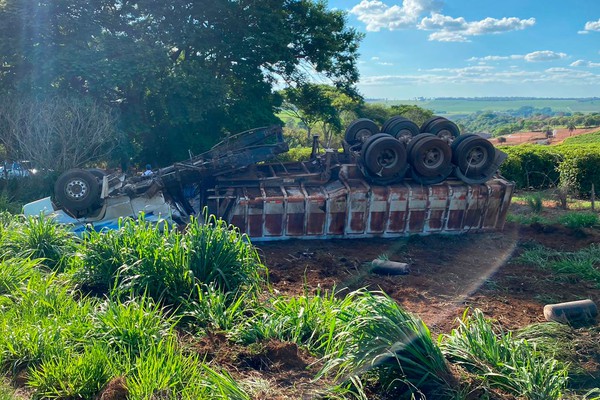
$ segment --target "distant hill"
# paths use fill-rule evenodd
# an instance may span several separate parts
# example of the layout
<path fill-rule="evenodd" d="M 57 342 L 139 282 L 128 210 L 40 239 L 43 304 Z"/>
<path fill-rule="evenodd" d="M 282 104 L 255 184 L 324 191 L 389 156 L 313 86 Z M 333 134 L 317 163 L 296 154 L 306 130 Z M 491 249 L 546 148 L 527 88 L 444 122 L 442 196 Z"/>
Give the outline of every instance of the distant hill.
<path fill-rule="evenodd" d="M 479 111 L 504 112 L 512 110 L 516 110 L 522 107 L 549 108 L 554 112 L 564 113 L 568 115 L 577 112 L 585 113 L 600 112 L 600 98 L 596 97 L 592 98 L 543 98 L 511 97 L 483 97 L 479 98 L 443 98 L 400 100 L 376 99 L 366 99 L 366 102 L 384 104 L 389 106 L 401 104 L 416 105 L 423 108 L 432 110 L 437 115 L 458 117 Z"/>

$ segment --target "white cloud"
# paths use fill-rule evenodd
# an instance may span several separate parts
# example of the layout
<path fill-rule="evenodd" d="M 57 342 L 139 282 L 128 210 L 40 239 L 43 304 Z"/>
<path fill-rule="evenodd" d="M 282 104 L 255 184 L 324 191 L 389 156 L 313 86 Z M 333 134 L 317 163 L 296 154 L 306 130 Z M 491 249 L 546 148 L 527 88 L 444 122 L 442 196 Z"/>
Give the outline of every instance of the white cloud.
<path fill-rule="evenodd" d="M 541 62 L 552 61 L 566 58 L 568 54 L 546 50 L 544 51 L 536 51 L 528 54 L 524 56 L 525 60 L 529 62 Z"/>
<path fill-rule="evenodd" d="M 581 59 L 570 64 L 571 67 L 600 67 L 600 63 L 596 63 L 585 60 L 581 60 Z"/>
<path fill-rule="evenodd" d="M 600 32 L 600 19 L 598 19 L 598 21 L 587 21 L 584 27 L 584 30 L 578 31 L 579 34 L 587 34 L 593 31 L 598 32 Z"/>
<path fill-rule="evenodd" d="M 555 85 L 562 84 L 575 86 L 600 85 L 600 74 L 569 68 L 551 68 L 539 71 L 526 71 L 511 66 L 505 69 L 499 69 L 492 67 L 483 67 L 479 66 L 464 68 L 442 68 L 425 70 L 418 74 L 404 75 L 390 75 L 370 76 L 361 78 L 360 86 L 387 87 L 396 86 L 454 84 L 458 85 L 483 84 L 520 85 L 529 83 Z"/>
<path fill-rule="evenodd" d="M 494 34 L 525 29 L 535 24 L 535 18 L 521 19 L 514 17 L 498 19 L 488 17 L 479 21 L 468 22 L 462 17 L 455 18 L 435 13 L 430 16 L 423 18 L 418 26 L 419 29 L 431 31 L 432 30 L 437 31 L 429 35 L 429 40 L 434 41 L 457 41 L 467 42 L 469 36 L 477 36 L 487 34 Z"/>
<path fill-rule="evenodd" d="M 350 13 L 356 15 L 358 20 L 366 24 L 367 31 L 379 31 L 383 29 L 395 30 L 414 26 L 421 15 L 436 11 L 441 8 L 441 2 L 437 0 L 404 0 L 401 6 L 396 5 L 390 6 L 378 0 L 363 0 L 351 9 Z"/>
<path fill-rule="evenodd" d="M 389 5 L 380 0 L 363 0 L 349 11 L 350 13 L 356 15 L 357 19 L 365 24 L 367 31 L 377 32 L 383 29 L 394 30 L 417 27 L 422 30 L 433 31 L 429 36 L 429 40 L 447 42 L 468 42 L 470 36 L 475 36 L 487 34 L 494 34 L 525 29 L 534 25 L 536 21 L 535 18 L 523 19 L 515 17 L 506 17 L 499 19 L 489 17 L 478 21 L 468 21 L 463 17 L 451 17 L 440 13 L 442 4 L 442 0 L 405 0 L 399 5 Z"/>
<path fill-rule="evenodd" d="M 567 58 L 569 56 L 566 54 L 561 52 L 557 52 L 546 50 L 542 51 L 537 51 L 533 52 L 523 55 L 512 55 L 504 56 L 494 55 L 490 55 L 482 57 L 472 57 L 466 61 L 471 62 L 483 62 L 496 61 L 515 60 L 519 60 L 523 59 L 528 62 L 532 62 L 551 61 L 563 59 Z"/>
<path fill-rule="evenodd" d="M 372 59 L 370 60 L 377 61 L 380 59 L 380 58 L 376 56 L 374 56 L 370 58 Z"/>
<path fill-rule="evenodd" d="M 488 55 L 490 56 L 480 57 L 472 57 L 466 61 L 473 62 L 477 62 L 475 61 L 481 62 L 494 61 L 513 60 L 522 59 L 526 56 L 522 55 L 514 55 L 504 56 Z"/>

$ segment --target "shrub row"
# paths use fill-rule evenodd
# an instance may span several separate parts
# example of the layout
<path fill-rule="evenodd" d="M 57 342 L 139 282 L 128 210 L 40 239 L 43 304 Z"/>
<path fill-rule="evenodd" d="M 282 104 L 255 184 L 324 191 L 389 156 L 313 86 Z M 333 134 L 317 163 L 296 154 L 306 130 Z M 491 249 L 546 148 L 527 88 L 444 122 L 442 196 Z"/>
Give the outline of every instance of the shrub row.
<path fill-rule="evenodd" d="M 575 194 L 586 196 L 591 193 L 591 187 L 594 182 L 597 188 L 600 183 L 600 144 L 565 144 L 557 146 L 547 146 L 528 144 L 526 145 L 501 147 L 501 150 L 508 154 L 508 158 L 500 168 L 500 173 L 508 179 L 514 181 L 519 188 L 528 188 L 543 189 L 558 186 L 569 187 Z"/>

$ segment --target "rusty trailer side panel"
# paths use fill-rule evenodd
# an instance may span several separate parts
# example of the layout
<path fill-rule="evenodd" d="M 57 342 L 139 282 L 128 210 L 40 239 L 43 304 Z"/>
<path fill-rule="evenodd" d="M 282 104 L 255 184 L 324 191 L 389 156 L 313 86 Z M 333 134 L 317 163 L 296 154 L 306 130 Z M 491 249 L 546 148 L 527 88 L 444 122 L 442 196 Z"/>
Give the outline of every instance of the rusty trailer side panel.
<path fill-rule="evenodd" d="M 490 180 L 484 184 L 469 185 L 457 180 L 448 180 L 440 184 L 425 186 L 409 181 L 383 186 L 370 184 L 356 176 L 350 179 L 341 174 L 340 178 L 321 185 L 297 183 L 272 187 L 255 187 L 217 188 L 209 197 L 207 203 L 210 212 L 225 219 L 255 240 L 264 240 L 377 237 L 396 237 L 414 234 L 455 233 L 502 230 L 514 188 L 513 183 L 500 178 Z"/>

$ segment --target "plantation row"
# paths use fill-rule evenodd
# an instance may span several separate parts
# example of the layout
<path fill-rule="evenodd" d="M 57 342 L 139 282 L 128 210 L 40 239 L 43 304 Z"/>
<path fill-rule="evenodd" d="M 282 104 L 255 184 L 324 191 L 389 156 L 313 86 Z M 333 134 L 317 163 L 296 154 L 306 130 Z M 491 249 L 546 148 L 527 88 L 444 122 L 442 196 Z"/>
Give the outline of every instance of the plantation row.
<path fill-rule="evenodd" d="M 508 159 L 501 165 L 500 170 L 501 174 L 508 179 L 516 182 L 517 187 L 542 189 L 552 187 L 564 187 L 579 195 L 590 196 L 592 183 L 600 184 L 600 143 L 591 142 L 587 143 L 566 143 L 555 146 L 547 146 L 531 144 L 515 146 L 507 146 L 500 148 L 509 155 Z"/>
<path fill-rule="evenodd" d="M 531 399 L 558 399 L 568 393 L 571 366 L 553 357 L 552 346 L 538 346 L 540 327 L 521 332 L 518 337 L 498 330 L 478 311 L 465 315 L 458 328 L 434 341 L 428 327 L 386 295 L 361 290 L 350 293 L 321 292 L 290 298 L 270 292 L 265 267 L 247 238 L 214 217 L 192 223 L 184 233 L 152 226 L 143 221 L 124 221 L 121 230 L 90 234 L 82 240 L 76 239 L 67 230 L 49 220 L 1 214 L 0 219 L 0 240 L 3 250 L 0 267 L 0 364 L 9 378 L 23 380 L 32 398 L 94 398 L 106 387 L 103 398 L 160 399 L 249 399 L 255 396 L 255 384 L 195 352 L 189 338 L 197 340 L 209 334 L 222 333 L 232 345 L 250 347 L 273 339 L 297 344 L 318 359 L 319 372 L 314 376 L 315 391 L 331 398 L 373 398 L 373 393 L 390 398 L 409 398 L 423 394 L 430 398 L 466 398 L 472 390 L 495 391 Z M 3 398 L 13 398 L 9 391 Z"/>

